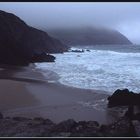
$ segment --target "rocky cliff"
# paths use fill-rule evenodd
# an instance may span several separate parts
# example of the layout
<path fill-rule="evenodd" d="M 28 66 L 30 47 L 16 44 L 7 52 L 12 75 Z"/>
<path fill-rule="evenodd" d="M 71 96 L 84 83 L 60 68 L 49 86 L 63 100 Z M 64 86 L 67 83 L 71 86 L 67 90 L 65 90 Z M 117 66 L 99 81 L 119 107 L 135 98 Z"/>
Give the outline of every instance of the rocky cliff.
<path fill-rule="evenodd" d="M 48 33 L 53 36 L 56 37 L 64 43 L 68 45 L 101 45 L 108 45 L 108 44 L 112 45 L 116 44 L 114 45 L 131 44 L 132 44 L 126 37 L 119 32 L 115 30 L 108 29 L 96 27 L 85 27 L 81 28 L 74 28 L 56 29 L 48 30 Z"/>
<path fill-rule="evenodd" d="M 50 36 L 45 32 L 34 28 L 29 26 L 23 21 L 18 17 L 13 14 L 2 11 L 0 11 L 0 64 L 25 65 L 29 64 L 32 60 L 32 57 L 37 54 L 48 53 L 61 53 L 68 50 L 67 46 L 62 43 L 58 40 Z"/>

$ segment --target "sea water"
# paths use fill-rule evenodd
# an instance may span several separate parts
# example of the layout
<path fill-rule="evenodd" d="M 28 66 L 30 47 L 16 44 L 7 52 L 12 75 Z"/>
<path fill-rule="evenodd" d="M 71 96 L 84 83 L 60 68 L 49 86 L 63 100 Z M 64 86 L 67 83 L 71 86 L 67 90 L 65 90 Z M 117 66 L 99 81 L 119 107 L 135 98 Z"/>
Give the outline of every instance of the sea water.
<path fill-rule="evenodd" d="M 132 91 L 135 92 L 139 93 L 140 91 L 140 46 L 132 45 L 102 45 L 98 46 L 99 45 L 95 46 L 83 46 L 85 47 L 77 46 L 85 49 L 83 53 L 73 52 L 68 52 L 61 54 L 52 54 L 56 57 L 56 61 L 53 63 L 36 63 L 36 67 L 43 70 L 42 72 L 45 76 L 49 75 L 44 71 L 50 70 L 56 72 L 60 77 L 59 82 L 65 85 L 82 88 L 100 90 L 106 91 L 109 93 L 111 93 L 118 89 L 122 89 L 127 88 Z M 86 50 L 90 48 L 90 52 Z M 72 49 L 76 49 L 73 46 Z"/>

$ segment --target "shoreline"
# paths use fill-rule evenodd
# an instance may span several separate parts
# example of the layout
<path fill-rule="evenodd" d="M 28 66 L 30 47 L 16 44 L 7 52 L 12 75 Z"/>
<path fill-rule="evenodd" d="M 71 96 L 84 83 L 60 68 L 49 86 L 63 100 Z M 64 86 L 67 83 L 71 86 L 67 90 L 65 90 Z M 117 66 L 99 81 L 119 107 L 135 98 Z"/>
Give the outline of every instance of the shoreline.
<path fill-rule="evenodd" d="M 12 87 L 16 86 L 21 85 L 24 83 L 24 88 L 25 86 L 26 90 L 24 90 L 24 96 L 26 93 L 26 97 L 30 102 L 32 104 L 26 106 L 22 106 L 18 104 L 15 108 L 11 109 L 10 108 L 6 110 L 3 112 L 4 116 L 17 116 L 32 117 L 30 118 L 37 117 L 42 117 L 50 119 L 55 122 L 57 123 L 68 119 L 73 119 L 77 121 L 84 121 L 84 120 L 88 121 L 90 120 L 105 124 L 112 123 L 113 119 L 111 115 L 111 111 L 107 109 L 106 104 L 106 99 L 108 95 L 104 94 L 103 95 L 103 91 L 98 91 L 89 89 L 84 89 L 67 86 L 60 83 L 56 80 L 54 83 L 48 82 L 49 77 L 47 78 L 43 76 L 39 70 L 34 69 L 34 67 L 30 68 L 30 67 L 23 69 L 8 69 L 8 67 L 4 71 L 0 71 L 3 79 L 0 78 L 1 83 L 2 82 L 4 78 L 8 81 L 9 78 L 11 82 L 12 83 L 16 82 L 16 84 Z M 17 92 L 18 90 L 15 88 L 15 94 L 19 95 L 18 94 Z M 19 89 L 20 92 L 22 92 L 23 88 Z M 26 102 L 22 101 L 22 104 L 26 104 Z M 15 98 L 15 100 L 20 100 L 16 98 Z M 33 97 L 29 98 L 27 98 L 31 96 Z M 8 72 L 8 77 L 7 75 Z"/>

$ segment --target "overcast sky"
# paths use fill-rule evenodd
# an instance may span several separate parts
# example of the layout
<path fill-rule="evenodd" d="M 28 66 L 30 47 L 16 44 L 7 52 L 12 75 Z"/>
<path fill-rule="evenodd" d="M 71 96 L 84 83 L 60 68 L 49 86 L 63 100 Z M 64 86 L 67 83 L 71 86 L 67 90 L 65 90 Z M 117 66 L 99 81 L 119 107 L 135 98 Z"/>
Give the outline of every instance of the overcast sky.
<path fill-rule="evenodd" d="M 38 28 L 45 28 L 47 29 L 57 27 L 83 26 L 89 26 L 98 25 L 116 29 L 126 36 L 129 40 L 133 42 L 133 43 L 140 44 L 140 2 L 135 3 L 131 2 L 122 2 L 124 3 L 115 2 L 109 3 L 111 2 L 41 2 L 16 2 L 1 2 L 0 5 L 0 10 L 5 10 L 3 11 L 11 12 L 15 14 L 25 21 L 27 24 Z"/>

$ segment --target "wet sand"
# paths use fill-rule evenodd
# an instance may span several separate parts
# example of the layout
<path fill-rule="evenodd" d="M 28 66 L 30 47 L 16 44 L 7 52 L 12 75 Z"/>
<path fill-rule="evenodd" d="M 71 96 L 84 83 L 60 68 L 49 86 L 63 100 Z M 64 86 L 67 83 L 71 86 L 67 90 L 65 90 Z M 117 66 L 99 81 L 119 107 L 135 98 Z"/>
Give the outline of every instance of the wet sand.
<path fill-rule="evenodd" d="M 10 80 L 0 80 L 0 112 L 2 112 L 2 114 L 5 110 L 12 109 L 19 107 L 25 107 L 35 105 L 37 104 L 37 99 L 31 94 L 29 92 L 26 88 L 26 84 L 25 82 L 21 82 Z"/>
<path fill-rule="evenodd" d="M 104 91 L 99 91 L 84 89 L 76 88 L 63 85 L 59 83 L 57 78 L 53 75 L 53 81 L 49 76 L 48 78 L 44 77 L 37 71 L 33 68 L 6 68 L 0 71 L 0 78 L 1 76 L 0 85 L 0 109 L 2 113 L 6 116 L 16 116 L 37 117 L 41 117 L 48 118 L 57 123 L 61 121 L 69 119 L 73 119 L 77 121 L 92 120 L 97 121 L 100 123 L 110 123 L 113 118 L 112 117 L 111 111 L 107 109 L 107 99 L 108 95 L 104 94 Z"/>

